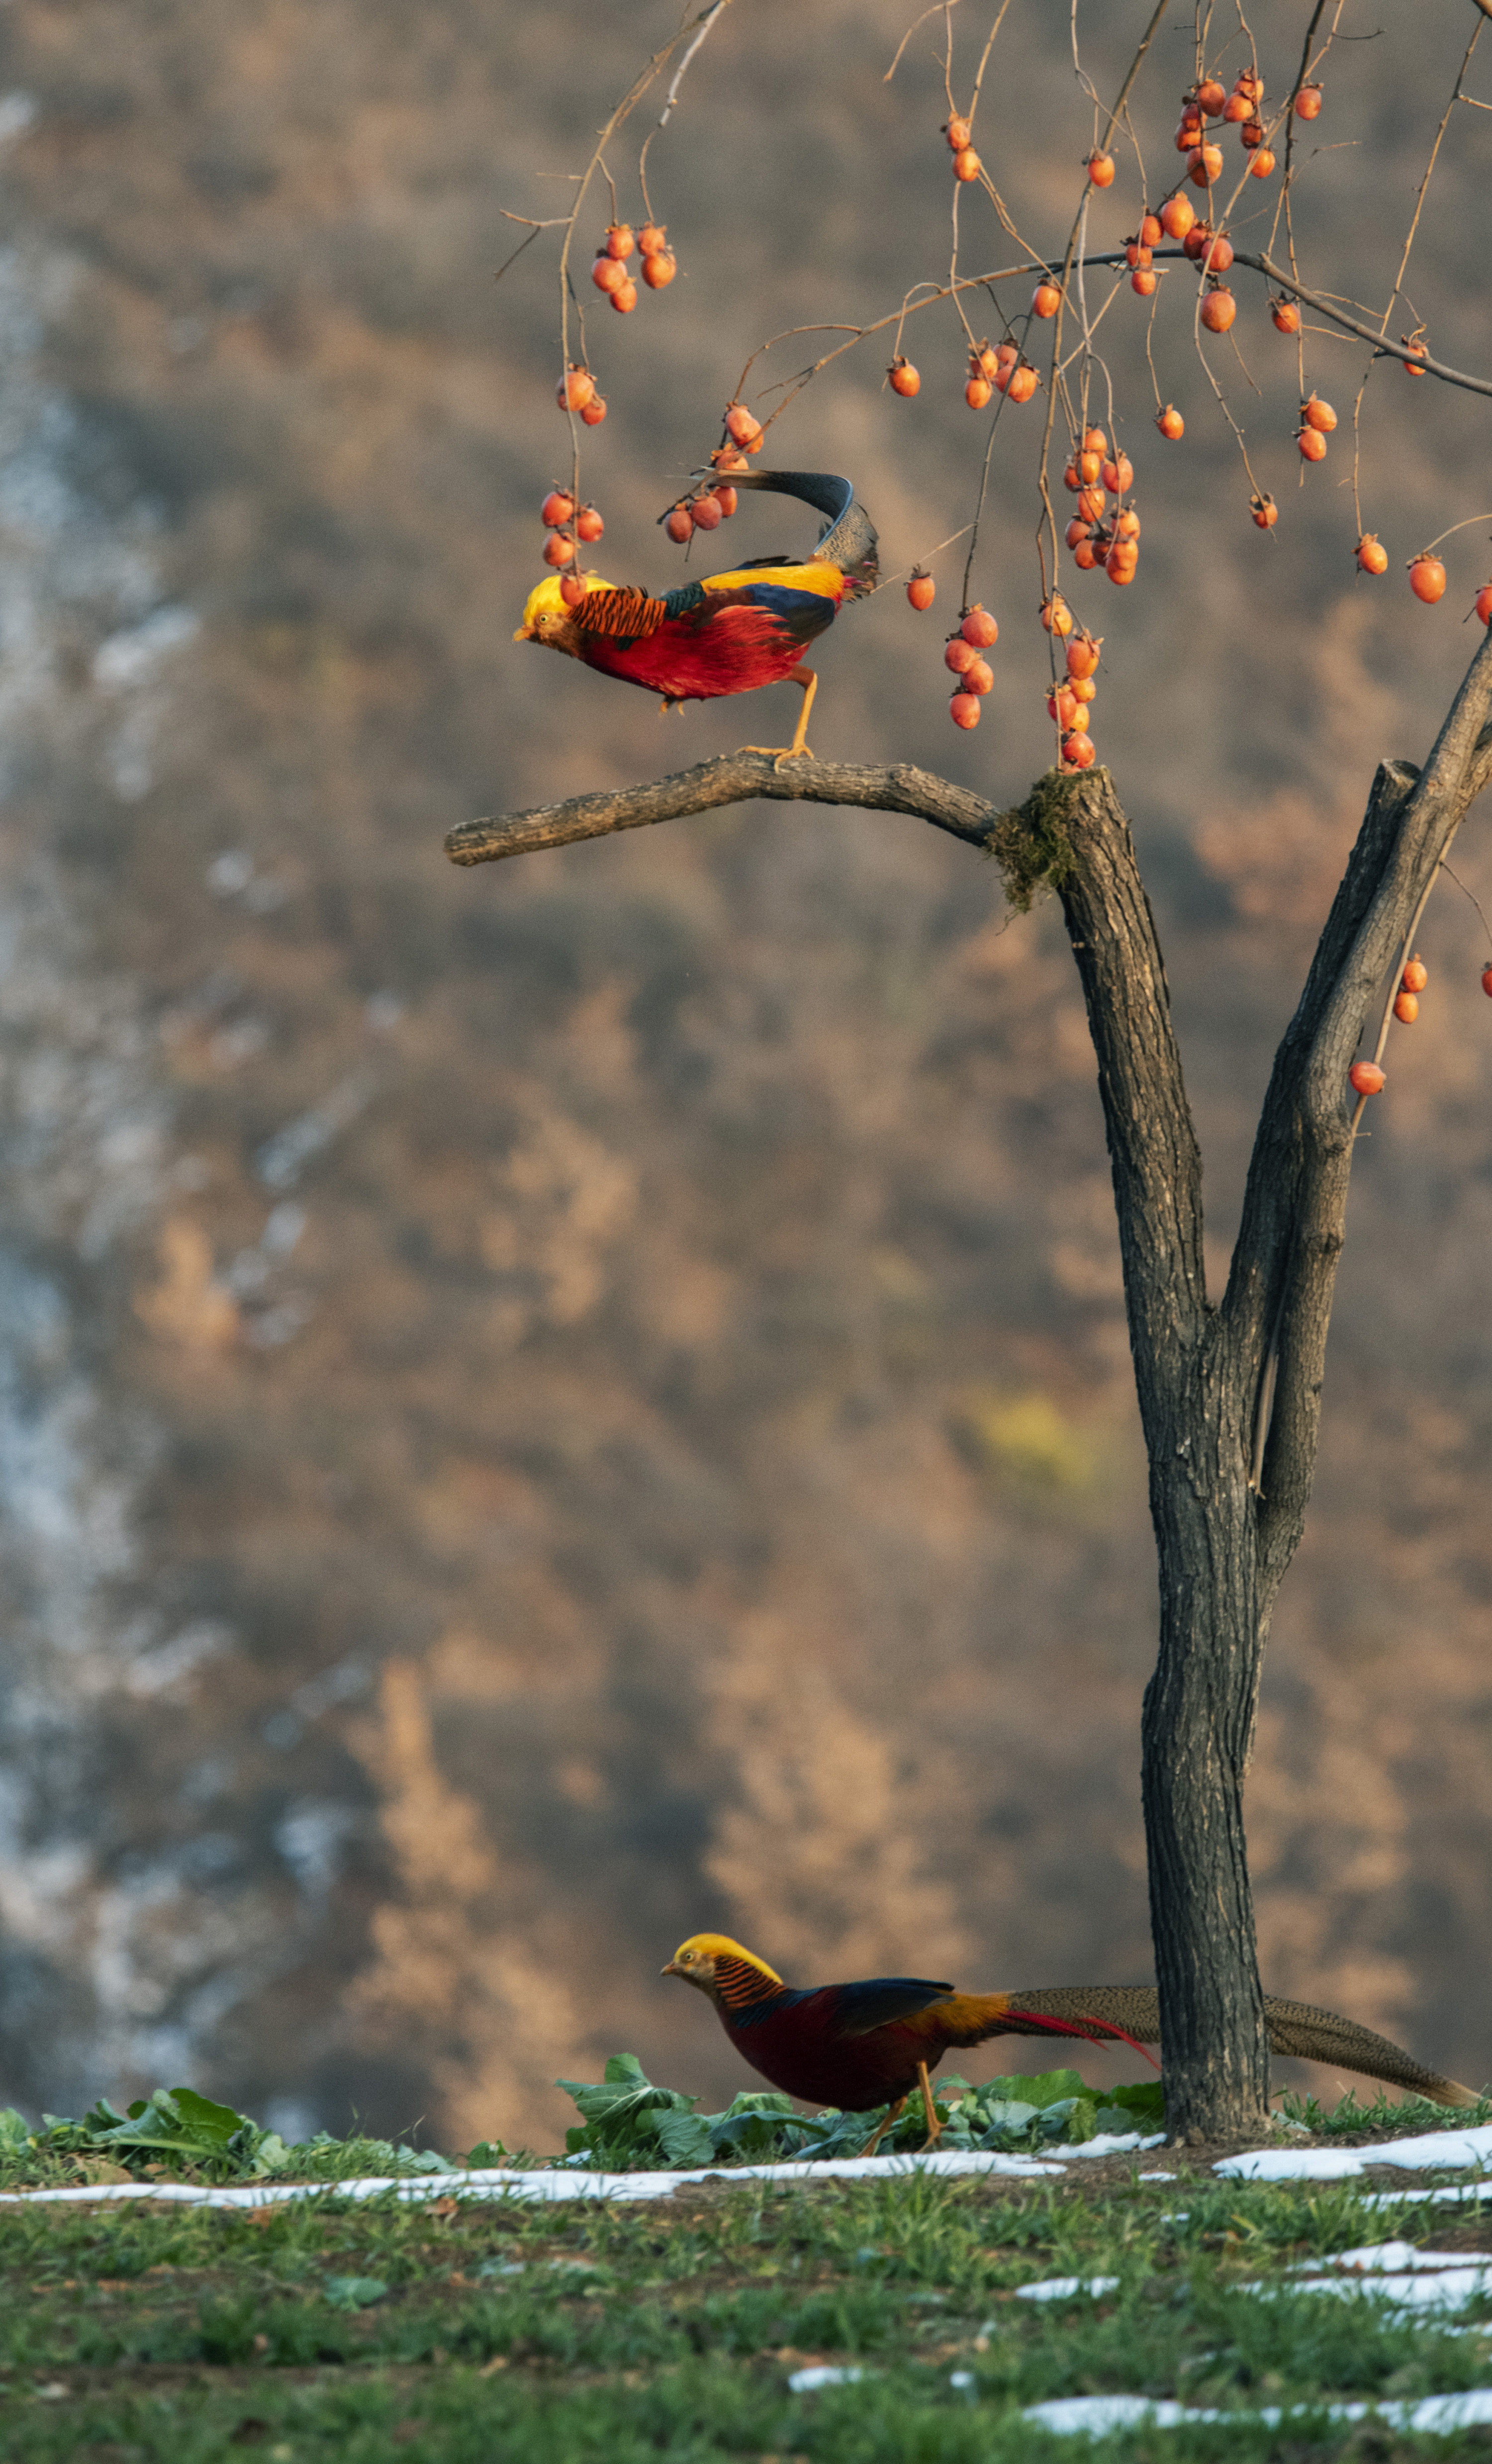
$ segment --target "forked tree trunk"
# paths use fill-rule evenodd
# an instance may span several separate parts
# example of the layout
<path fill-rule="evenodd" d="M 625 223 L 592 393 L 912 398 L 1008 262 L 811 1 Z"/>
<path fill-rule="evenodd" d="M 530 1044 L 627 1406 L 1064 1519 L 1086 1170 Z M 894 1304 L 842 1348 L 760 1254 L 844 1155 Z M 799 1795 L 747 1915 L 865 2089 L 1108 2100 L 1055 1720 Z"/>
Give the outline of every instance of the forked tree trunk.
<path fill-rule="evenodd" d="M 913 814 L 996 856 L 1019 904 L 1044 879 L 1059 892 L 1085 992 L 1106 1119 L 1160 1575 L 1160 1650 L 1143 1709 L 1141 1770 L 1170 2134 L 1195 2143 L 1256 2132 L 1266 2117 L 1268 2053 L 1241 1813 L 1273 1599 L 1301 1537 L 1314 1470 L 1327 1326 L 1345 1223 L 1354 1123 L 1347 1074 L 1365 1025 L 1375 1029 L 1423 904 L 1464 812 L 1492 774 L 1492 635 L 1478 652 L 1424 771 L 1384 763 L 1295 1015 L 1280 1046 L 1261 1119 L 1226 1294 L 1209 1306 L 1203 1273 L 1200 1158 L 1184 1090 L 1161 955 L 1128 825 L 1106 772 L 1043 781 L 1020 813 L 1001 813 L 970 792 L 918 771 L 731 756 L 647 785 L 463 826 L 446 841 L 452 861 L 468 866 L 755 798 L 830 803 Z"/>
<path fill-rule="evenodd" d="M 1359 1039 L 1395 980 L 1419 912 L 1464 811 L 1492 768 L 1492 745 L 1481 731 L 1492 697 L 1492 641 L 1481 650 L 1422 777 L 1405 764 L 1383 764 L 1295 1016 L 1280 1047 L 1258 1131 L 1240 1235 L 1222 1304 L 1209 1308 L 1203 1281 L 1200 1162 L 1171 1023 L 1163 964 L 1128 824 L 1106 776 L 1083 781 L 1063 825 L 1072 858 L 1058 885 L 1086 1001 L 1112 1166 L 1134 1373 L 1147 1449 L 1160 1585 L 1160 1648 L 1142 1713 L 1142 1793 L 1170 2134 L 1192 2143 L 1256 2132 L 1267 2118 L 1268 2048 L 1246 1853 L 1242 1805 L 1272 1602 L 1301 1536 L 1314 1469 L 1327 1333 L 1345 1224 L 1355 1104 L 1346 1077 Z"/>

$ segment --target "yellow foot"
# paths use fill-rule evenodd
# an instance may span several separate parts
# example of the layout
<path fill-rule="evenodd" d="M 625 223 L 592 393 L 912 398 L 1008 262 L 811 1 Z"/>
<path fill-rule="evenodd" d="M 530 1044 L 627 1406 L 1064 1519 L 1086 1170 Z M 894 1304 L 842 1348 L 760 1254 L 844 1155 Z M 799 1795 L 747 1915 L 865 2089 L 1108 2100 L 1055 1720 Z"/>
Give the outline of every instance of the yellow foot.
<path fill-rule="evenodd" d="M 861 2153 L 863 2158 L 874 2155 L 882 2140 L 899 2118 L 906 2103 L 905 2095 L 893 2104 L 864 2145 Z"/>
<path fill-rule="evenodd" d="M 935 2149 L 942 2135 L 944 2126 L 937 2117 L 928 2064 L 924 2061 L 918 2064 L 918 2079 L 928 2133 L 922 2152 L 929 2152 Z"/>
<path fill-rule="evenodd" d="M 775 768 L 779 769 L 784 761 L 791 759 L 804 758 L 812 759 L 817 758 L 810 746 L 795 744 L 785 748 L 765 747 L 755 744 L 742 746 L 739 751 L 745 753 L 755 753 L 773 759 Z"/>

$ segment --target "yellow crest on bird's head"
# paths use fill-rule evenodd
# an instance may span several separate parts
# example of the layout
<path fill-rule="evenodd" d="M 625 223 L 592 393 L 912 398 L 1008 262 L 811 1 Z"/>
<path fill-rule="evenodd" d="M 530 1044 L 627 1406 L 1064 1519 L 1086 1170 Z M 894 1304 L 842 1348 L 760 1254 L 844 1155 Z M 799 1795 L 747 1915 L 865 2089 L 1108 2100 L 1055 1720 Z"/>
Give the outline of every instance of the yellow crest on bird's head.
<path fill-rule="evenodd" d="M 715 1997 L 735 2002 L 756 2000 L 764 1991 L 782 1987 L 783 1981 L 766 1962 L 729 1936 L 701 1932 L 687 1939 L 661 1972 L 676 1974 Z"/>
<path fill-rule="evenodd" d="M 561 575 L 555 573 L 546 576 L 530 593 L 524 607 L 522 624 L 513 636 L 514 641 L 544 641 L 549 634 L 573 621 L 574 611 L 566 605 L 561 594 Z M 617 586 L 593 574 L 585 576 L 588 593 L 614 590 Z"/>

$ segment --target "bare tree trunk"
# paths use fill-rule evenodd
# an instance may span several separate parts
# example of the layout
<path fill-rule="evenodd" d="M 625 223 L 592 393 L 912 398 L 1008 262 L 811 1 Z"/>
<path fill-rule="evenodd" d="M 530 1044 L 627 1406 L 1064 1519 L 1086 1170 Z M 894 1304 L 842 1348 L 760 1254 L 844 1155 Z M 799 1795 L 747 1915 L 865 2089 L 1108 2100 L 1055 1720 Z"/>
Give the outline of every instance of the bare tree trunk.
<path fill-rule="evenodd" d="M 1159 1563 L 1160 1649 L 1142 1712 L 1142 1792 L 1170 2130 L 1183 2137 L 1258 2130 L 1266 2122 L 1269 2052 L 1242 1822 L 1242 1788 L 1250 1751 L 1262 1646 L 1258 1602 L 1255 1502 L 1249 1487 L 1251 1386 L 1225 1348 L 1205 1293 L 1200 1160 L 1174 1041 L 1164 968 L 1128 824 L 1103 773 L 1073 796 L 1064 826 L 1075 860 L 1059 889 L 1087 1005 L 1113 1174 L 1136 1384 L 1150 1468 L 1150 1498 Z"/>
<path fill-rule="evenodd" d="M 1256 1137 L 1241 1226 L 1222 1304 L 1209 1306 L 1203 1275 L 1201 1166 L 1172 1026 L 1163 963 L 1130 830 L 1106 771 L 1042 781 L 1020 811 L 1001 813 L 966 790 L 919 771 L 732 756 L 647 785 L 465 825 L 446 841 L 453 862 L 471 865 L 756 798 L 844 803 L 916 816 L 995 855 L 1017 906 L 1044 881 L 1060 895 L 1086 1001 L 1106 1119 L 1160 1575 L 1160 1649 L 1142 1715 L 1142 1780 L 1168 2114 L 1172 2136 L 1196 2142 L 1257 2132 L 1266 2116 L 1268 2043 L 1241 1815 L 1270 1612 L 1303 1529 L 1315 1464 L 1327 1335 L 1345 1220 L 1355 1122 L 1346 1076 L 1361 1035 L 1393 987 L 1405 942 L 1468 805 L 1492 775 L 1492 635 L 1474 660 L 1424 770 L 1385 763 L 1276 1063 Z"/>
<path fill-rule="evenodd" d="M 1201 1179 L 1159 949 L 1127 823 L 1106 774 L 1089 774 L 1072 795 L 1064 827 L 1073 860 L 1057 884 L 1086 996 L 1112 1166 L 1133 1362 L 1146 1443 L 1160 1579 L 1160 1649 L 1142 1715 L 1142 1792 L 1171 2135 L 1196 2142 L 1256 2132 L 1266 2116 L 1269 2052 L 1241 1815 L 1270 1612 L 1302 1532 L 1314 1471 L 1329 1312 L 1344 1235 L 1355 1111 L 1346 1076 L 1361 1034 L 1407 955 L 1401 945 L 1466 809 L 1492 771 L 1492 639 L 1481 648 L 1422 775 L 1406 764 L 1383 764 L 1297 1010 L 1280 1048 L 1258 1130 L 1240 1237 L 1222 1307 L 1210 1309 L 1203 1287 Z M 1031 826 L 1050 828 L 1047 793 L 1038 791 Z"/>

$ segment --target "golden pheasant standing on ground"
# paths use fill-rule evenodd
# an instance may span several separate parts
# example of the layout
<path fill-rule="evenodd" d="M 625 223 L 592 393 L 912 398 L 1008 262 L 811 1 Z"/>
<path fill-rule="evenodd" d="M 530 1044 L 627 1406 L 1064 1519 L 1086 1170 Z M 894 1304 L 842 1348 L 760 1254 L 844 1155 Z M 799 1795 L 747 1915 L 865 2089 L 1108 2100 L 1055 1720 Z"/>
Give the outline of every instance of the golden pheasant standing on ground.
<path fill-rule="evenodd" d="M 873 588 L 877 568 L 877 535 L 847 479 L 820 472 L 732 472 L 732 486 L 786 494 L 809 503 L 825 517 L 825 526 L 809 559 L 765 557 L 658 597 L 590 576 L 585 595 L 573 609 L 565 604 L 560 575 L 542 581 L 530 595 L 515 640 L 538 642 L 663 696 L 664 707 L 742 693 L 785 680 L 801 685 L 803 700 L 793 740 L 784 748 L 750 746 L 744 750 L 773 753 L 779 760 L 812 756 L 804 737 L 818 680 L 801 654 L 832 622 L 842 604 Z"/>
<path fill-rule="evenodd" d="M 941 2135 L 932 2101 L 931 2074 L 947 2051 L 1007 2035 L 1049 2035 L 1143 2045 L 1159 2040 L 1158 1996 L 1155 1988 L 1067 1988 L 964 1995 L 946 1983 L 906 1976 L 791 1990 L 765 1962 L 728 1937 L 705 1933 L 687 1939 L 661 1972 L 680 1976 L 709 1995 L 734 2046 L 751 2066 L 789 2095 L 854 2113 L 890 2102 L 893 2109 L 867 2145 L 867 2152 L 920 2084 L 931 2145 Z M 1271 2051 L 1325 2062 L 1405 2088 L 1437 2103 L 1460 2108 L 1480 2101 L 1472 2090 L 1424 2069 L 1393 2043 L 1330 2012 L 1265 1996 Z"/>

